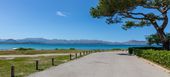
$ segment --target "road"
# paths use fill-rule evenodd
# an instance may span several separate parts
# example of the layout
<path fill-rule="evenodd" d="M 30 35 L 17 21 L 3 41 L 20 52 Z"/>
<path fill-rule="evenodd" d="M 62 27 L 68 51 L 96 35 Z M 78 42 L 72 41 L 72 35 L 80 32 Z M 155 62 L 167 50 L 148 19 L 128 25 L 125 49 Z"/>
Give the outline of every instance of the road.
<path fill-rule="evenodd" d="M 82 58 L 75 60 L 69 62 L 55 67 L 53 67 L 43 71 L 35 73 L 27 77 L 170 77 L 170 74 L 166 72 L 163 71 L 163 70 L 145 62 L 141 59 L 140 59 L 135 56 L 130 56 L 128 55 L 124 52 L 100 52 L 102 53 L 97 53 L 91 54 Z"/>

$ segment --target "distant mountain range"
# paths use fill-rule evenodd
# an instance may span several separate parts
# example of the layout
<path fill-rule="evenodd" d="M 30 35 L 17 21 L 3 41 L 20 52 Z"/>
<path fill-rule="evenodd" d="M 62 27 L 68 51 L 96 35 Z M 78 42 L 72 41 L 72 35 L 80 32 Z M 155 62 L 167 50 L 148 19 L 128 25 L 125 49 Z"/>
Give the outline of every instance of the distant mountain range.
<path fill-rule="evenodd" d="M 98 40 L 67 40 L 53 39 L 36 38 L 27 38 L 23 39 L 0 39 L 0 44 L 99 44 L 114 45 L 145 45 L 147 44 L 146 41 L 142 41 L 132 40 L 125 42 L 113 42 Z"/>

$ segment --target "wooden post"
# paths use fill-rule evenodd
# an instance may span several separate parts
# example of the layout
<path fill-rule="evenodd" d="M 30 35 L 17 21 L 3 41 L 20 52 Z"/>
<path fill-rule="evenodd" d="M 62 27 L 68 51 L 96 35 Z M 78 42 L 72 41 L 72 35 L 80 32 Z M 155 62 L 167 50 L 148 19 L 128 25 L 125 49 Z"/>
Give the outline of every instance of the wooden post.
<path fill-rule="evenodd" d="M 52 58 L 52 66 L 56 65 L 54 63 L 54 58 Z"/>
<path fill-rule="evenodd" d="M 78 58 L 77 53 L 75 54 L 75 58 Z"/>
<path fill-rule="evenodd" d="M 70 56 L 70 60 L 72 60 L 72 55 L 70 54 L 69 58 Z"/>
<path fill-rule="evenodd" d="M 81 58 L 82 54 L 80 51 L 80 56 Z"/>
<path fill-rule="evenodd" d="M 39 62 L 40 61 L 36 60 L 36 65 L 35 63 L 36 70 L 39 70 Z"/>
<path fill-rule="evenodd" d="M 11 77 L 15 77 L 15 68 L 13 64 L 11 67 Z"/>

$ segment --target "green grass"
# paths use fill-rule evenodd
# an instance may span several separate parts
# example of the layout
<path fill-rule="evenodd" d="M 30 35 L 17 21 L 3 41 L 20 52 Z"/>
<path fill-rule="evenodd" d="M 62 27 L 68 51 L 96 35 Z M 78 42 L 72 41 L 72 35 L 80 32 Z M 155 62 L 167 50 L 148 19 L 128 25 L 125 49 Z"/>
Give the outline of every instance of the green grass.
<path fill-rule="evenodd" d="M 50 67 L 52 67 L 52 58 L 56 59 L 55 60 L 55 64 L 56 66 L 65 62 L 69 61 L 69 55 L 65 56 L 54 56 L 42 57 L 44 56 L 38 57 L 28 58 L 24 57 L 26 58 L 16 58 L 12 59 L 6 58 L 0 58 L 0 77 L 10 77 L 10 71 L 11 65 L 14 65 L 15 67 L 15 77 L 22 77 L 30 75 L 32 73 L 44 70 Z M 59 49 L 61 50 L 16 50 L 4 51 L 0 51 L 0 55 L 27 55 L 42 54 L 59 53 L 78 53 L 78 56 L 80 52 L 85 52 L 82 50 L 69 50 L 61 49 L 63 50 Z M 39 60 L 39 68 L 42 69 L 37 71 L 35 67 L 35 61 L 38 60 Z M 99 52 L 101 50 L 91 50 L 92 53 L 92 51 L 95 52 L 95 51 Z"/>
<path fill-rule="evenodd" d="M 11 65 L 14 65 L 15 67 L 15 73 L 16 77 L 22 77 L 27 76 L 32 73 L 37 72 L 37 70 L 35 70 L 35 60 L 39 60 L 39 65 L 40 63 L 39 67 L 41 70 L 41 71 L 48 68 L 52 66 L 51 61 L 52 58 L 56 59 L 55 60 L 55 65 L 59 65 L 60 64 L 68 61 L 69 60 L 69 56 L 61 56 L 53 57 L 55 56 L 52 56 L 48 57 L 44 57 L 28 58 L 17 58 L 10 60 L 0 60 L 0 77 L 10 77 L 10 69 Z"/>
<path fill-rule="evenodd" d="M 0 51 L 0 55 L 35 55 L 35 54 L 80 53 L 80 52 L 84 52 L 85 50 L 74 50 L 74 49 L 58 49 L 58 50 L 5 50 L 3 51 L 2 50 Z M 88 50 L 88 51 L 97 51 L 97 52 L 100 52 L 100 51 L 106 51 L 106 50 Z M 86 50 L 87 51 L 87 50 Z"/>

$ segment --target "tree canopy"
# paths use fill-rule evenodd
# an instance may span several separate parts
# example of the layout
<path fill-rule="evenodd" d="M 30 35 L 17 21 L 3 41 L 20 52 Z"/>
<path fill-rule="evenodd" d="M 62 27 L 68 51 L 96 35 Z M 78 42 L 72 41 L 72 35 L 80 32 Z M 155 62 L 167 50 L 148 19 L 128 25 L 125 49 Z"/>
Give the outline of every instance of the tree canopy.
<path fill-rule="evenodd" d="M 151 9 L 158 10 L 156 11 L 163 13 L 161 14 L 166 14 L 167 12 L 170 8 L 170 0 L 100 0 L 99 4 L 98 4 L 96 8 L 92 7 L 90 12 L 93 17 L 96 18 L 107 17 L 107 23 L 116 23 L 120 22 L 122 18 L 126 18 L 135 19 L 133 20 L 126 20 L 125 24 L 123 26 L 124 29 L 127 29 L 133 27 L 139 27 L 144 26 L 152 24 L 151 23 L 157 20 L 162 20 L 165 18 L 161 15 L 158 15 L 152 12 L 148 13 L 145 13 L 145 11 L 141 12 L 132 12 L 139 7 L 146 9 Z M 151 20 L 152 22 L 150 22 Z M 137 20 L 139 21 L 136 21 Z"/>
<path fill-rule="evenodd" d="M 169 49 L 169 39 L 167 39 L 165 31 L 164 31 L 167 26 L 168 22 L 168 11 L 170 8 L 170 0 L 99 0 L 99 4 L 95 7 L 92 7 L 90 11 L 90 14 L 95 18 L 101 18 L 106 17 L 106 21 L 108 24 L 119 23 L 123 22 L 122 28 L 126 30 L 133 27 L 137 27 L 150 26 L 152 25 L 157 32 L 158 37 L 160 38 L 160 42 L 163 44 L 164 48 L 165 49 Z M 146 11 L 146 10 L 150 10 L 151 11 Z"/>
<path fill-rule="evenodd" d="M 146 37 L 146 39 L 148 44 L 150 45 L 154 44 L 158 45 L 162 45 L 161 40 L 157 34 L 153 34 Z M 170 33 L 167 33 L 166 35 L 169 40 L 170 40 Z"/>

